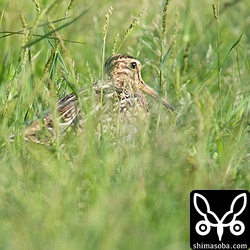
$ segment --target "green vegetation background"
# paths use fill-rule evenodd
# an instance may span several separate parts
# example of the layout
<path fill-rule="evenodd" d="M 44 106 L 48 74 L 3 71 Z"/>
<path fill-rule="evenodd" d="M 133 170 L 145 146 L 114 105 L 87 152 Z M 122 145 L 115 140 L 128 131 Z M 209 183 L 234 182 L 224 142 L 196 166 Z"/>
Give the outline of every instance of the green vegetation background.
<path fill-rule="evenodd" d="M 250 7 L 247 0 L 218 1 L 214 0 L 171 1 L 164 12 L 165 1 L 138 0 L 134 1 L 97 0 L 92 3 L 85 1 L 73 1 L 70 7 L 68 1 L 0 1 L 0 46 L 1 50 L 0 65 L 0 210 L 0 249 L 189 249 L 189 193 L 195 189 L 250 189 L 249 111 L 250 71 L 249 67 L 250 49 Z M 148 97 L 151 113 L 146 126 L 141 126 L 137 134 L 131 141 L 96 136 L 94 119 L 87 121 L 85 132 L 75 137 L 73 132 L 65 137 L 59 137 L 51 147 L 25 142 L 22 135 L 28 119 L 50 106 L 55 107 L 56 99 L 101 78 L 104 52 L 105 59 L 112 54 L 113 42 L 117 39 L 116 51 L 137 57 L 143 64 L 142 74 L 145 81 L 168 99 L 177 109 L 178 114 L 171 114 Z M 83 12 L 82 17 L 52 34 L 47 33 L 52 29 L 59 27 L 71 21 Z M 134 19 L 135 23 L 123 43 L 123 37 Z M 16 134 L 14 142 L 8 142 L 11 133 Z M 103 51 L 103 35 L 108 37 Z M 112 15 L 105 17 L 112 5 Z M 145 7 L 142 17 L 137 18 Z M 59 43 L 53 37 L 61 39 Z M 110 26 L 104 29 L 105 23 Z M 19 31 L 23 34 L 13 34 Z M 58 22 L 51 22 L 66 18 Z"/>

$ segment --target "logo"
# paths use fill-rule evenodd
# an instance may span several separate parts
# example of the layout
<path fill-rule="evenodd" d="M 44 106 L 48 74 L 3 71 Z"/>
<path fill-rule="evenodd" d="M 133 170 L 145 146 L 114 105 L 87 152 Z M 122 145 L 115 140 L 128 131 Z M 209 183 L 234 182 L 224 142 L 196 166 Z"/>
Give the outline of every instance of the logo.
<path fill-rule="evenodd" d="M 248 249 L 250 246 L 250 200 L 248 191 L 232 190 L 197 190 L 191 192 L 190 199 L 190 245 L 192 249 L 228 249 L 226 248 L 235 249 Z"/>

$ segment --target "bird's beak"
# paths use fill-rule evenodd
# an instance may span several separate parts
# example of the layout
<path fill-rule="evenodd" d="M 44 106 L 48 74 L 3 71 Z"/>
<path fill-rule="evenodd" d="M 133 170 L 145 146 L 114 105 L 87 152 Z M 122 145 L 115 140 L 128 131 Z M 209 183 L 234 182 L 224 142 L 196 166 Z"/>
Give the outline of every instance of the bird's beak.
<path fill-rule="evenodd" d="M 159 99 L 159 97 L 155 91 L 151 88 L 142 80 L 141 81 L 139 85 L 139 88 L 143 91 L 151 96 L 156 99 Z M 164 100 L 162 100 L 162 103 L 164 106 L 172 111 L 176 110 L 175 109 L 170 103 Z"/>

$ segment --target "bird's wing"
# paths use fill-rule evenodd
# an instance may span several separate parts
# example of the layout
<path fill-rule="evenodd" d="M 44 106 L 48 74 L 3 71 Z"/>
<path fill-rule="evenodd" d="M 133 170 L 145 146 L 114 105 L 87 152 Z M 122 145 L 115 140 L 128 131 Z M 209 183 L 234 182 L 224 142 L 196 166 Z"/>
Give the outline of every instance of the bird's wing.
<path fill-rule="evenodd" d="M 73 93 L 69 94 L 59 100 L 57 103 L 57 107 L 59 122 L 59 124 L 63 131 L 65 131 L 75 120 L 80 110 L 78 106 L 77 96 Z M 54 135 L 55 133 L 54 128 L 54 124 L 53 115 L 51 114 L 51 110 L 48 110 L 44 116 L 40 118 L 37 119 L 28 126 L 25 130 L 25 138 L 28 140 L 35 141 L 35 142 L 39 141 L 38 136 L 39 138 L 39 131 L 44 131 L 44 129 L 48 131 L 49 131 L 50 134 Z"/>
<path fill-rule="evenodd" d="M 79 107 L 78 106 L 77 96 L 73 93 L 70 94 L 60 99 L 57 103 L 57 108 L 59 116 L 60 121 L 60 125 L 61 123 L 66 124 L 71 124 L 75 119 L 80 111 Z"/>

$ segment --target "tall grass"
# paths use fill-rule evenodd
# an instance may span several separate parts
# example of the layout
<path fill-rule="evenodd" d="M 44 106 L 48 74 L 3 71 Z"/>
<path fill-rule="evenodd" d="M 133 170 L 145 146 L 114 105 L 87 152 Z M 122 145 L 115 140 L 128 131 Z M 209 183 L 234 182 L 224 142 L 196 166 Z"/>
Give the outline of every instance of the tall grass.
<path fill-rule="evenodd" d="M 250 189 L 249 162 L 249 43 L 244 24 L 249 12 L 242 1 L 235 2 L 224 10 L 225 5 L 214 3 L 219 20 L 219 26 L 214 21 L 214 13 L 210 1 L 191 2 L 170 1 L 168 5 L 153 0 L 148 7 L 145 0 L 122 3 L 98 1 L 86 11 L 79 1 L 57 1 L 46 3 L 36 1 L 11 3 L 2 2 L 0 45 L 2 50 L 0 77 L 0 125 L 1 132 L 0 141 L 0 249 L 189 249 L 189 194 L 192 189 Z M 51 141 L 51 147 L 24 141 L 23 134 L 26 123 L 51 107 L 51 111 L 56 118 L 56 100 L 72 91 L 77 94 L 83 86 L 88 89 L 91 96 L 92 83 L 104 75 L 99 67 L 112 52 L 127 53 L 138 56 L 144 66 L 142 72 L 143 80 L 164 95 L 166 94 L 178 111 L 172 115 L 148 97 L 150 114 L 146 121 L 138 122 L 136 134 L 129 140 L 123 137 L 97 133 L 100 117 L 92 115 L 92 99 L 82 100 L 81 105 L 86 116 L 83 132 L 77 135 L 73 129 L 63 136 L 57 131 L 56 141 Z M 108 26 L 104 34 L 105 16 L 110 6 L 114 7 L 108 21 Z M 9 142 L 9 135 L 15 133 L 15 142 Z M 220 85 L 218 85 L 218 71 L 220 75 Z M 218 67 L 218 52 L 221 60 Z M 139 14 L 145 8 L 143 15 Z"/>

